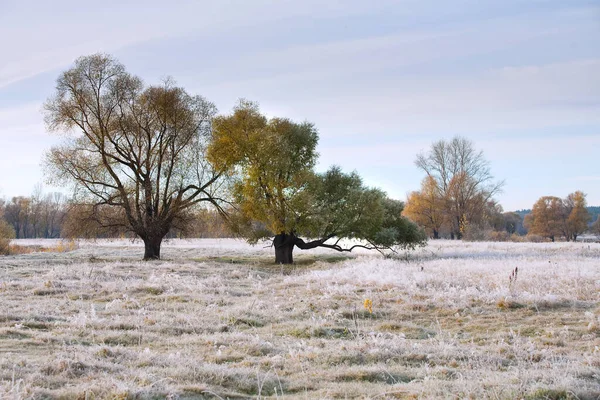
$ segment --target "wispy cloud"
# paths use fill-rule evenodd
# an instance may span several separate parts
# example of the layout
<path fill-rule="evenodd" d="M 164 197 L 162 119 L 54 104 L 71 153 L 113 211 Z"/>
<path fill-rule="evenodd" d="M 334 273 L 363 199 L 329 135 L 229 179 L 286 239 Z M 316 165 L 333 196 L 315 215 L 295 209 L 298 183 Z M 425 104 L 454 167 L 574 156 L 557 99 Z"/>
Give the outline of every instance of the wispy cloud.
<path fill-rule="evenodd" d="M 21 171 L 31 171 L 54 139 L 44 131 L 40 103 L 50 94 L 37 83 L 55 78 L 55 74 L 39 74 L 68 67 L 76 57 L 98 51 L 113 52 L 135 73 L 151 83 L 163 75 L 172 75 L 185 87 L 214 101 L 226 113 L 240 96 L 259 101 L 267 114 L 314 122 L 320 132 L 321 170 L 334 163 L 348 170 L 357 169 L 369 183 L 401 195 L 418 187 L 421 177 L 412 163 L 417 152 L 427 149 L 432 141 L 460 134 L 472 139 L 493 163 L 493 173 L 508 182 L 506 200 L 509 209 L 526 206 L 538 196 L 550 193 L 562 195 L 577 187 L 587 192 L 590 204 L 600 200 L 596 176 L 593 149 L 600 147 L 596 133 L 600 125 L 600 60 L 598 20 L 600 7 L 590 0 L 556 1 L 507 0 L 502 2 L 410 0 L 359 1 L 228 0 L 217 2 L 183 0 L 175 5 L 158 0 L 108 1 L 96 4 L 70 0 L 49 2 L 0 0 L 0 36 L 12 39 L 0 41 L 0 104 L 12 105 L 10 109 L 0 109 L 1 169 L 22 165 Z"/>

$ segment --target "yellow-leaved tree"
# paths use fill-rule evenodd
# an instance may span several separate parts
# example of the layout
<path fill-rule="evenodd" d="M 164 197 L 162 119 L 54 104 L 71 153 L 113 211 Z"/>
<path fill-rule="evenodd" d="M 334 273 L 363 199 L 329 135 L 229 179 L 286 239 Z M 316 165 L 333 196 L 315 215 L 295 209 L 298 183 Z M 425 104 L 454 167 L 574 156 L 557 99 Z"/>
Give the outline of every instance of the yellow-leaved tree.
<path fill-rule="evenodd" d="M 409 194 L 408 199 L 403 214 L 416 223 L 425 229 L 429 236 L 435 239 L 439 239 L 439 235 L 442 228 L 446 222 L 444 198 L 440 195 L 440 190 L 435 179 L 431 176 L 427 176 L 422 181 L 420 191 L 414 191 Z"/>
<path fill-rule="evenodd" d="M 561 225 L 562 201 L 560 198 L 553 196 L 543 196 L 535 203 L 532 209 L 532 212 L 525 217 L 524 224 L 528 230 L 528 234 L 533 234 L 548 238 L 554 242 L 557 236 L 561 236 Z"/>
<path fill-rule="evenodd" d="M 553 196 L 542 196 L 534 205 L 531 213 L 526 216 L 524 222 L 529 234 L 539 235 L 550 239 L 554 242 L 557 237 L 563 237 L 568 241 L 575 241 L 580 234 L 587 230 L 590 217 L 586 207 L 586 195 L 580 190 L 570 194 L 564 199 Z"/>
<path fill-rule="evenodd" d="M 577 191 L 568 195 L 564 202 L 566 221 L 564 225 L 565 228 L 563 232 L 567 240 L 571 240 L 576 241 L 578 236 L 588 229 L 588 223 L 591 218 L 587 209 L 586 194 L 581 191 Z"/>

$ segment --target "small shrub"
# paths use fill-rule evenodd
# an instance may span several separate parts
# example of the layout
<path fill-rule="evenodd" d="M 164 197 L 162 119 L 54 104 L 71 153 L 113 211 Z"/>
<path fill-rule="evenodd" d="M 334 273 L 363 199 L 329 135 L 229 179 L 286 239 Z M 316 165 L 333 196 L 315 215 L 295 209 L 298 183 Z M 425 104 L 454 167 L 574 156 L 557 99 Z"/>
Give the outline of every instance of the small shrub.
<path fill-rule="evenodd" d="M 525 236 L 522 236 L 516 233 L 512 233 L 514 234 L 510 235 L 509 241 L 517 243 L 525 242 Z"/>
<path fill-rule="evenodd" d="M 486 230 L 479 227 L 475 225 L 468 225 L 463 234 L 462 240 L 467 241 L 483 241 L 487 240 L 488 235 Z"/>
<path fill-rule="evenodd" d="M 43 252 L 52 252 L 61 253 L 70 252 L 75 250 L 79 248 L 78 244 L 75 240 L 70 240 L 66 241 L 62 240 L 57 244 L 54 246 L 41 248 Z"/>
<path fill-rule="evenodd" d="M 498 308 L 503 309 L 517 309 L 525 307 L 525 305 L 521 303 L 511 300 L 507 298 L 501 298 L 497 303 Z"/>
<path fill-rule="evenodd" d="M 544 237 L 537 235 L 533 234 L 529 234 L 526 236 L 526 240 L 529 242 L 538 243 L 544 242 L 546 241 Z"/>
<path fill-rule="evenodd" d="M 509 241 L 510 237 L 510 235 L 505 231 L 491 231 L 487 233 L 487 240 L 497 242 L 504 242 Z"/>
<path fill-rule="evenodd" d="M 8 254 L 15 255 L 25 254 L 29 254 L 40 250 L 40 247 L 36 246 L 23 246 L 12 244 L 10 246 L 9 244 Z"/>

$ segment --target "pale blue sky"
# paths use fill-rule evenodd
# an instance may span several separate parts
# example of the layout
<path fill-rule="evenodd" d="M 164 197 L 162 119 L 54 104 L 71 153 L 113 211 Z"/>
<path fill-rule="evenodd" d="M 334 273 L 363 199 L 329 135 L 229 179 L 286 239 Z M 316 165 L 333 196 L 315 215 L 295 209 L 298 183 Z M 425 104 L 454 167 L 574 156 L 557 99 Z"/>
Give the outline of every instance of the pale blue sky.
<path fill-rule="evenodd" d="M 497 198 L 506 210 L 529 208 L 542 195 L 564 196 L 578 189 L 588 194 L 588 204 L 600 206 L 600 3 L 595 1 L 497 0 L 299 1 L 154 1 L 104 2 L 0 0 L 0 172 L 0 196 L 28 195 L 43 178 L 40 163 L 43 154 L 58 139 L 45 131 L 40 106 L 53 93 L 56 77 L 79 56 L 101 51 L 111 53 L 150 85 L 169 75 L 192 93 L 201 94 L 216 103 L 221 112 L 229 112 L 239 97 L 258 101 L 267 114 L 314 122 L 320 131 L 320 170 L 336 163 L 348 171 L 357 170 L 369 185 L 380 187 L 396 198 L 405 199 L 407 192 L 418 189 L 423 175 L 413 164 L 416 155 L 434 141 L 460 135 L 471 139 L 483 150 L 495 176 L 506 181 L 504 192 Z"/>

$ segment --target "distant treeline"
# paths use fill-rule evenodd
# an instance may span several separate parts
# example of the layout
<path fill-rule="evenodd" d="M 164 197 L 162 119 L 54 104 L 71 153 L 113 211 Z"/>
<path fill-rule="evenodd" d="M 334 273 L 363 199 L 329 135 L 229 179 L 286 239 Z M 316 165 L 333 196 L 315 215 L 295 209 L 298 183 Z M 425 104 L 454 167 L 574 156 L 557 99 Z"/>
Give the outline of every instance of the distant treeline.
<path fill-rule="evenodd" d="M 0 218 L 4 219 L 14 230 L 16 238 L 106 238 L 135 237 L 135 235 L 120 228 L 103 227 L 92 221 L 85 223 L 81 215 L 83 211 L 89 210 L 89 206 L 71 203 L 62 193 L 43 194 L 40 189 L 30 196 L 17 196 L 8 200 L 0 198 Z M 477 226 L 473 225 L 466 232 L 466 239 L 477 240 L 508 240 L 500 234 L 509 235 L 516 234 L 522 236 L 528 234 L 528 226 L 524 222 L 527 216 L 532 214 L 532 209 L 526 209 L 503 213 L 500 206 L 490 202 L 490 207 L 485 208 L 483 223 Z M 222 238 L 235 236 L 221 215 L 213 210 L 199 208 L 187 214 L 185 224 L 173 227 L 167 236 L 171 238 Z M 590 216 L 588 223 L 590 227 L 600 218 L 600 206 L 590 206 L 586 208 Z M 450 238 L 451 230 L 442 227 L 438 235 Z M 489 231 L 485 236 L 483 231 Z"/>
<path fill-rule="evenodd" d="M 592 226 L 598 219 L 600 215 L 600 206 L 588 206 L 586 208 L 590 216 L 591 217 L 589 222 L 588 223 L 589 226 Z M 520 210 L 517 210 L 513 212 L 517 214 L 523 219 L 526 215 L 531 214 L 532 210 L 530 209 L 524 209 Z"/>
<path fill-rule="evenodd" d="M 76 238 L 80 237 L 93 238 L 105 238 L 134 237 L 135 235 L 122 229 L 118 229 L 100 226 L 92 221 L 85 223 L 78 216 L 88 207 L 70 202 L 62 193 L 43 194 L 38 190 L 34 195 L 13 197 L 9 200 L 0 199 L 0 217 L 6 221 L 14 230 L 16 239 L 37 238 Z M 233 237 L 233 235 L 225 221 L 216 211 L 199 208 L 187 214 L 186 219 L 185 230 L 174 226 L 166 237 L 211 238 Z"/>

